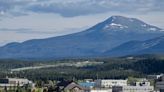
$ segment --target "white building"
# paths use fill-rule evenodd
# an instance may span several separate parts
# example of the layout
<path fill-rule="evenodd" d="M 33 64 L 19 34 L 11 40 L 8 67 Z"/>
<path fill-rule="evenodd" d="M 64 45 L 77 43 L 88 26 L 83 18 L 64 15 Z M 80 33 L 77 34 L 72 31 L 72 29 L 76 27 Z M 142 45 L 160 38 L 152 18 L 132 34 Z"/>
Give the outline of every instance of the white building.
<path fill-rule="evenodd" d="M 32 84 L 32 82 L 27 79 L 19 78 L 3 78 L 5 79 L 0 79 L 0 87 L 6 87 L 4 86 L 9 87 L 18 86 L 22 86 L 26 84 Z"/>
<path fill-rule="evenodd" d="M 163 76 L 164 76 L 163 74 L 158 74 L 160 75 L 148 75 L 147 78 L 149 79 L 153 79 L 153 80 L 161 78 Z"/>
<path fill-rule="evenodd" d="M 162 82 L 157 82 L 156 85 L 156 89 L 159 90 L 163 90 L 160 92 L 164 92 L 164 81 L 160 81 Z"/>
<path fill-rule="evenodd" d="M 164 92 L 164 74 L 162 77 L 161 75 L 161 80 L 156 82 L 156 90 L 159 90 L 160 92 Z"/>
<path fill-rule="evenodd" d="M 104 89 L 100 88 L 102 89 L 91 89 L 90 92 L 112 92 L 112 89 L 108 88 L 109 89 Z"/>
<path fill-rule="evenodd" d="M 153 92 L 154 91 L 154 87 L 150 85 L 150 82 L 148 80 L 144 79 L 140 79 L 139 81 L 135 82 L 135 84 L 134 85 L 122 86 L 113 86 L 112 88 L 113 92 Z"/>
<path fill-rule="evenodd" d="M 135 81 L 135 86 L 150 86 L 150 82 L 145 78 L 141 79 L 137 79 L 139 80 L 136 82 Z"/>
<path fill-rule="evenodd" d="M 116 86 L 112 88 L 113 92 L 153 92 L 154 91 L 154 87 L 152 86 Z"/>
<path fill-rule="evenodd" d="M 104 79 L 102 80 L 100 79 L 95 81 L 95 86 L 99 88 L 109 88 L 113 86 L 127 86 L 127 80 L 118 80 L 108 79 Z"/>

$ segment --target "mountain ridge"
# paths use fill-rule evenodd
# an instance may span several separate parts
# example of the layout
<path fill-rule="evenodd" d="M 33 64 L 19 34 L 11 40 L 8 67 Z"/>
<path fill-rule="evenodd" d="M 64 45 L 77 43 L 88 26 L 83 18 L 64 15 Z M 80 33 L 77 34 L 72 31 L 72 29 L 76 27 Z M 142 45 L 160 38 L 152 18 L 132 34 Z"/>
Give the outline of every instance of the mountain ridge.
<path fill-rule="evenodd" d="M 151 39 L 143 41 L 130 41 L 122 44 L 116 47 L 111 50 L 105 52 L 106 55 L 110 55 L 109 54 L 117 56 L 126 55 L 145 54 L 164 54 L 164 47 L 163 49 L 164 45 L 164 35 L 162 36 Z"/>
<path fill-rule="evenodd" d="M 63 36 L 53 37 L 45 39 L 40 39 L 30 40 L 20 43 L 10 43 L 2 47 L 0 47 L 0 58 L 51 58 L 60 58 L 79 57 L 91 57 L 98 56 L 102 54 L 107 51 L 111 50 L 111 49 L 131 40 L 137 40 L 142 41 L 150 39 L 157 37 L 162 36 L 164 33 L 161 28 L 156 27 L 145 23 L 139 20 L 134 18 L 130 18 L 119 16 L 112 16 L 106 20 L 100 23 L 99 23 L 92 27 L 88 29 L 81 32 L 65 35 Z M 151 28 L 156 30 L 150 30 Z M 147 26 L 142 26 L 142 25 L 146 25 Z M 123 27 L 126 26 L 128 27 Z"/>

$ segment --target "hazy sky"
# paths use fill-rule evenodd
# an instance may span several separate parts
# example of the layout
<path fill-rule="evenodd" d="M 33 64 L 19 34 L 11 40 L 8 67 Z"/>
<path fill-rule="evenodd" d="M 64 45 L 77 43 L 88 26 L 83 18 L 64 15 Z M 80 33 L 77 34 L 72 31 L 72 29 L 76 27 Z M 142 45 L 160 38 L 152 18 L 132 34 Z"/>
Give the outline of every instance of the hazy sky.
<path fill-rule="evenodd" d="M 30 39 L 46 38 L 49 37 L 67 34 L 70 33 L 78 32 L 90 27 L 108 18 L 113 15 L 119 15 L 138 18 L 144 21 L 149 24 L 151 24 L 157 26 L 161 28 L 164 28 L 164 0 L 0 0 L 0 45 L 3 45 L 10 42 L 16 42 L 14 41 L 21 42 Z"/>

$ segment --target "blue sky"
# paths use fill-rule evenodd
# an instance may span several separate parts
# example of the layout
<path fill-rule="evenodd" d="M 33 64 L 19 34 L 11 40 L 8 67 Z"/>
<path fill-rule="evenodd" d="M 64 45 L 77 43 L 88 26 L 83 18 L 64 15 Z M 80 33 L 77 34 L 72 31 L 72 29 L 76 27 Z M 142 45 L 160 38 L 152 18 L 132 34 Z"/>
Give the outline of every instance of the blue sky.
<path fill-rule="evenodd" d="M 3 45 L 10 42 L 16 42 L 14 41 L 21 42 L 30 39 L 36 39 L 62 35 L 81 31 L 96 24 L 97 23 L 102 21 L 113 15 L 119 15 L 138 18 L 150 24 L 152 24 L 162 28 L 164 28 L 164 18 L 163 20 L 164 12 L 164 0 L 0 0 L 0 45 Z"/>

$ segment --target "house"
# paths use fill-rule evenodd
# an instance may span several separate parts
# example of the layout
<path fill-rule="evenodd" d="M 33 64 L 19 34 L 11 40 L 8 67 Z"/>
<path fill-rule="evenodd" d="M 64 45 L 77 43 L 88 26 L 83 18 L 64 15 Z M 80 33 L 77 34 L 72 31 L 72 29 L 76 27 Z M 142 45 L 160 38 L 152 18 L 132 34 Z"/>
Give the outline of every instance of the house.
<path fill-rule="evenodd" d="M 85 92 L 86 90 L 86 89 L 79 85 L 73 82 L 71 83 L 64 88 L 64 92 Z"/>
<path fill-rule="evenodd" d="M 57 84 L 55 90 L 55 92 L 88 92 L 89 89 L 87 89 L 83 87 L 72 81 L 62 81 L 58 83 Z"/>

